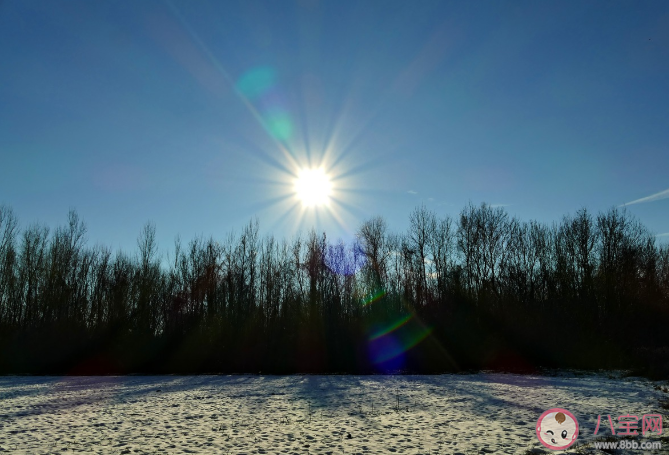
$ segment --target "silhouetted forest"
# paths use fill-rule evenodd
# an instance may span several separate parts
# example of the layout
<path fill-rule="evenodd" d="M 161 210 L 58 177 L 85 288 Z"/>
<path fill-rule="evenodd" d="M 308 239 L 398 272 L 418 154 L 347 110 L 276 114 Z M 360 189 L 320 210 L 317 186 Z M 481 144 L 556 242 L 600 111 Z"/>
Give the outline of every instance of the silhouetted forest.
<path fill-rule="evenodd" d="M 222 241 L 198 237 L 185 244 L 177 240 L 167 260 L 160 256 L 153 224 L 146 224 L 138 238 L 136 251 L 131 254 L 86 244 L 86 226 L 75 211 L 70 211 L 67 225 L 53 229 L 37 224 L 21 228 L 10 207 L 0 206 L 0 372 L 5 373 L 55 373 L 59 374 L 247 372 L 253 373 L 332 372 L 364 373 L 381 371 L 440 372 L 482 368 L 531 371 L 540 367 L 587 368 L 632 368 L 649 375 L 669 375 L 669 248 L 657 246 L 654 235 L 626 212 L 615 208 L 595 216 L 583 209 L 550 226 L 511 218 L 503 208 L 470 204 L 455 218 L 441 218 L 423 206 L 412 211 L 407 232 L 393 233 L 381 216 L 362 222 L 353 245 L 331 240 L 323 233 L 312 232 L 286 240 L 260 236 L 257 220 Z"/>

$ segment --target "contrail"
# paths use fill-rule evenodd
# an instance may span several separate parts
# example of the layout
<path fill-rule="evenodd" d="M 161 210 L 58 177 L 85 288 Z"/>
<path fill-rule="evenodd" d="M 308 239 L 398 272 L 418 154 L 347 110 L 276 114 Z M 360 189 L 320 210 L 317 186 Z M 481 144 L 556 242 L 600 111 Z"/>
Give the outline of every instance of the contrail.
<path fill-rule="evenodd" d="M 662 199 L 669 198 L 669 189 L 663 191 L 629 202 L 623 204 L 619 207 L 640 203 L 654 201 Z"/>

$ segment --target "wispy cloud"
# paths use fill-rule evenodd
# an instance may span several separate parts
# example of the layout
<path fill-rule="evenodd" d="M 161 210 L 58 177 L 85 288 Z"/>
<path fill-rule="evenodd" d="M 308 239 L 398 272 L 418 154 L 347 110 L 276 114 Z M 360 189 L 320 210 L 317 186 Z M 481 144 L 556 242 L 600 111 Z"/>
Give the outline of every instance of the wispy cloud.
<path fill-rule="evenodd" d="M 667 233 L 656 234 L 656 237 L 669 237 L 669 232 L 665 232 Z"/>
<path fill-rule="evenodd" d="M 490 204 L 490 206 L 491 208 L 506 207 L 513 205 L 511 204 Z"/>
<path fill-rule="evenodd" d="M 622 204 L 620 207 L 639 203 L 650 202 L 667 198 L 669 198 L 669 189 L 663 191 L 629 202 Z"/>
<path fill-rule="evenodd" d="M 414 190 L 410 190 L 406 192 L 413 195 L 419 194 L 418 193 L 418 192 Z"/>

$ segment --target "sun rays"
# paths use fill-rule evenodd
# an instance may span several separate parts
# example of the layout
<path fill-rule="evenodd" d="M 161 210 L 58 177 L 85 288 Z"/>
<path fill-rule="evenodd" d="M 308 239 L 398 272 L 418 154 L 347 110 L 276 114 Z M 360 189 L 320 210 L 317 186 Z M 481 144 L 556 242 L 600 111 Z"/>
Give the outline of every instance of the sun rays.
<path fill-rule="evenodd" d="M 253 182 L 253 189 L 248 192 L 256 200 L 247 205 L 251 210 L 259 212 L 269 229 L 287 228 L 295 232 L 308 228 L 338 231 L 346 236 L 353 235 L 360 218 L 366 216 L 364 186 L 372 181 L 367 172 L 383 163 L 380 156 L 367 150 L 365 139 L 372 121 L 379 114 L 380 109 L 358 109 L 354 104 L 355 95 L 363 88 L 357 86 L 335 102 L 323 103 L 317 74 L 308 74 L 300 85 L 302 93 L 286 82 L 283 68 L 274 65 L 258 63 L 237 74 L 225 66 L 215 53 L 188 23 L 177 7 L 168 1 L 169 8 L 177 22 L 183 26 L 185 33 L 182 37 L 190 36 L 193 53 L 197 48 L 202 54 L 201 63 L 208 62 L 207 74 L 218 74 L 240 101 L 255 127 L 244 127 L 240 132 L 246 144 L 221 140 L 221 151 L 227 154 L 244 155 L 244 159 L 253 162 L 253 175 L 234 175 L 233 179 L 243 180 L 247 184 Z M 205 69 L 197 67 L 189 69 L 196 74 Z"/>

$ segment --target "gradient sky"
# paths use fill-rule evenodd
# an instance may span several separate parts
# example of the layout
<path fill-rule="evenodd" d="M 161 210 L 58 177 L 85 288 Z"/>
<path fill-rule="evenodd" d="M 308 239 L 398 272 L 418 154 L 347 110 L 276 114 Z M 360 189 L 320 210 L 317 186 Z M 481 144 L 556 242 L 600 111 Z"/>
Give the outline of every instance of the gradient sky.
<path fill-rule="evenodd" d="M 375 215 L 384 215 L 393 231 L 407 228 L 409 212 L 421 202 L 438 214 L 456 216 L 469 201 L 505 205 L 511 215 L 550 223 L 583 207 L 595 212 L 623 204 L 663 241 L 669 240 L 669 1 L 538 2 L 356 1 L 53 1 L 0 0 L 0 202 L 12 206 L 24 226 L 37 220 L 52 227 L 65 222 L 69 208 L 76 208 L 88 225 L 88 241 L 135 251 L 135 240 L 146 220 L 155 222 L 161 250 L 170 249 L 177 233 L 186 241 L 199 234 L 222 239 L 257 215 L 263 232 L 286 238 L 313 227 L 332 238 L 350 239 L 361 221 Z M 334 178 L 334 199 L 329 208 L 302 209 L 292 193 L 292 181 L 300 166 L 323 165 Z"/>

